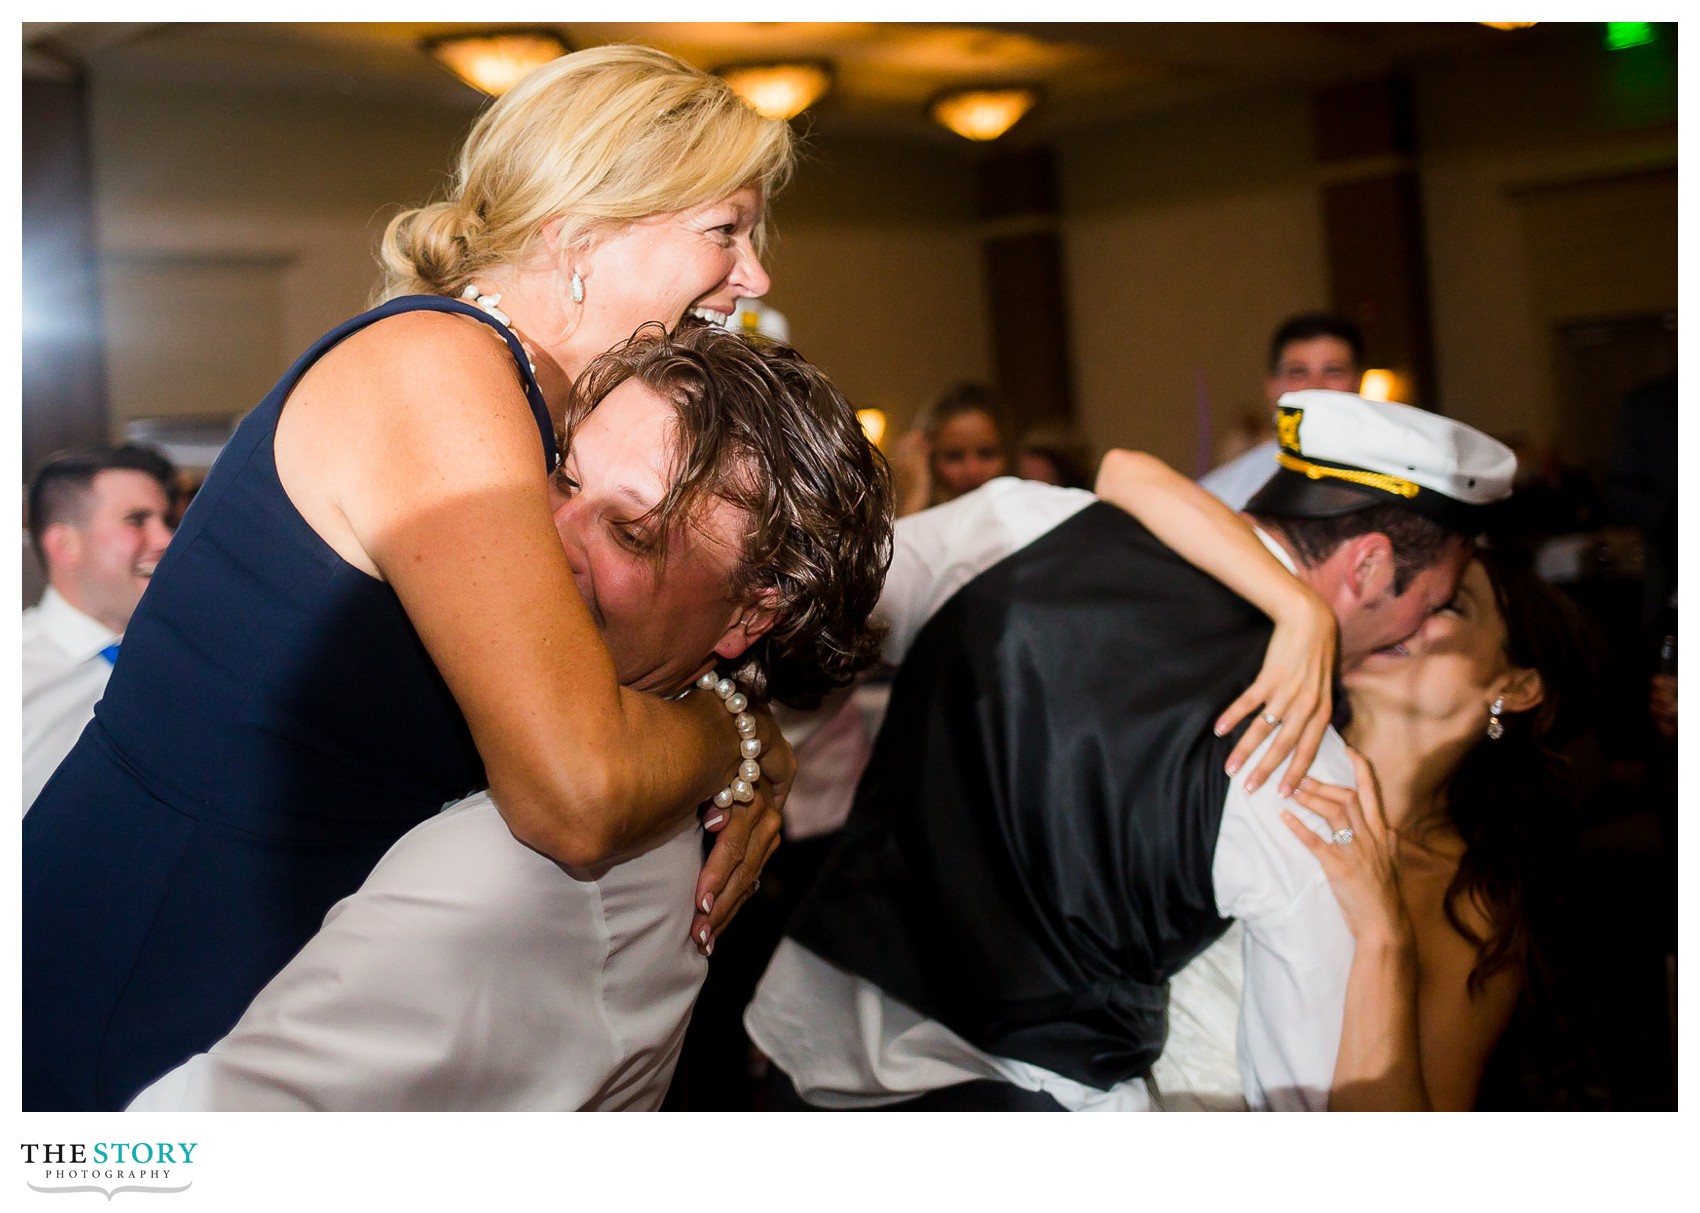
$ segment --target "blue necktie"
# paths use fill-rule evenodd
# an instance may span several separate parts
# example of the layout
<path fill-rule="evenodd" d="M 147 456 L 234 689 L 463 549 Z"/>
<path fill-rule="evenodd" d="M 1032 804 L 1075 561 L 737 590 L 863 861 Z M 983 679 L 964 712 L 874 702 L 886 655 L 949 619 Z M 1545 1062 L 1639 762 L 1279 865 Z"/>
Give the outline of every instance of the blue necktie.
<path fill-rule="evenodd" d="M 100 651 L 99 655 L 103 658 L 110 664 L 115 664 L 119 649 L 121 640 L 115 640 Z"/>

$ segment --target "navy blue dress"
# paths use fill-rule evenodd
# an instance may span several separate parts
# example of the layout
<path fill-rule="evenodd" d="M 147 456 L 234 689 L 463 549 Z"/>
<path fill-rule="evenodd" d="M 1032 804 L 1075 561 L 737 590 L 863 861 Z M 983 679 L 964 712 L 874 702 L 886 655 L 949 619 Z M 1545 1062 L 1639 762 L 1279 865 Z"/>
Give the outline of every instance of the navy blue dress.
<path fill-rule="evenodd" d="M 422 309 L 463 313 L 490 324 L 505 337 L 520 367 L 548 466 L 556 460 L 553 425 L 518 340 L 478 308 L 446 297 L 409 296 L 389 302 L 336 328 L 305 353 L 236 431 L 190 508 L 127 629 L 119 659 L 93 720 L 23 821 L 23 1108 L 30 1110 L 121 1110 L 148 1082 L 226 1034 L 254 996 L 314 933 L 331 905 L 357 888 L 387 849 L 407 830 L 486 783 L 483 766 L 462 714 L 390 587 L 341 560 L 301 518 L 278 481 L 272 440 L 283 403 L 303 373 L 340 339 L 389 314 Z"/>

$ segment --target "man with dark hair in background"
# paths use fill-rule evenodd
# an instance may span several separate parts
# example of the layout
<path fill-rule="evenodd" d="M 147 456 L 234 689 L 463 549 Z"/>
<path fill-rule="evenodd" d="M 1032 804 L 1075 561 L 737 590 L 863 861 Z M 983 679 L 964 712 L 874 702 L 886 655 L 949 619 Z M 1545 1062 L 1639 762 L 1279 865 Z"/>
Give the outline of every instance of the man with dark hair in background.
<path fill-rule="evenodd" d="M 54 455 L 38 470 L 28 489 L 28 525 L 32 544 L 49 583 L 39 603 L 23 612 L 23 804 L 25 811 L 77 739 L 105 688 L 120 638 L 170 538 L 169 511 L 175 468 L 164 456 L 150 448 L 129 444 L 86 448 Z"/>
<path fill-rule="evenodd" d="M 1363 341 L 1357 326 L 1337 315 L 1315 312 L 1291 316 L 1276 329 L 1270 341 L 1265 389 L 1270 410 L 1276 410 L 1282 394 L 1311 388 L 1357 393 L 1362 373 Z M 1239 511 L 1275 470 L 1278 442 L 1273 437 L 1207 473 L 1198 482 L 1231 508 Z"/>

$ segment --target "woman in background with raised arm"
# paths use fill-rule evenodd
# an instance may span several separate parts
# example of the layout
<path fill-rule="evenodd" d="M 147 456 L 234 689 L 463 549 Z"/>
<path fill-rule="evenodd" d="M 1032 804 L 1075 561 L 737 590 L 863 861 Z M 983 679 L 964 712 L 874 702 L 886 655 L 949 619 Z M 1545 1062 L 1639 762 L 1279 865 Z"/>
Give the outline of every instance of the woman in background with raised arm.
<path fill-rule="evenodd" d="M 150 1079 L 216 1040 L 397 838 L 448 802 L 488 786 L 516 838 L 569 866 L 594 866 L 643 849 L 712 797 L 705 826 L 723 831 L 701 877 L 691 936 L 704 951 L 747 894 L 778 837 L 778 803 L 795 765 L 764 712 L 734 716 L 711 694 L 666 703 L 629 690 L 599 636 L 596 569 L 571 565 L 552 525 L 547 481 L 558 460 L 555 437 L 574 379 L 594 357 L 651 321 L 672 328 L 690 311 L 722 316 L 769 286 L 758 257 L 768 199 L 790 172 L 793 139 L 785 122 L 760 118 L 719 79 L 645 47 L 605 47 L 566 56 L 532 74 L 477 119 L 447 200 L 399 215 L 384 237 L 385 303 L 330 332 L 301 358 L 241 426 L 206 482 L 136 613 L 97 717 L 39 798 L 24 827 L 23 1106 L 29 1110 L 121 1108 Z M 732 779 L 752 749 L 765 770 L 753 789 Z M 634 520 L 611 509 L 596 524 L 630 539 Z"/>
<path fill-rule="evenodd" d="M 899 440 L 893 454 L 898 516 L 903 516 L 959 497 L 996 477 L 1005 474 L 1009 463 L 1008 446 L 999 417 L 1001 410 L 990 387 L 967 381 L 952 385 L 917 417 L 910 430 Z"/>

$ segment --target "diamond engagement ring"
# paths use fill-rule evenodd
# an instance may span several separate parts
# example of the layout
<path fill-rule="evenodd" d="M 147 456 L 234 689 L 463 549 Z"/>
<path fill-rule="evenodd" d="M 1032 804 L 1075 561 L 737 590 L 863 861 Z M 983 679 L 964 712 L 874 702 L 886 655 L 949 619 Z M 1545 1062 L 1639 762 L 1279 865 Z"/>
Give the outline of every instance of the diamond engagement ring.
<path fill-rule="evenodd" d="M 1282 725 L 1282 720 L 1267 711 L 1261 714 L 1263 721 L 1272 727 L 1276 727 Z"/>
<path fill-rule="evenodd" d="M 1343 845 L 1352 843 L 1355 837 L 1354 831 L 1349 827 L 1336 830 L 1332 835 L 1330 841 L 1331 845 Z"/>

